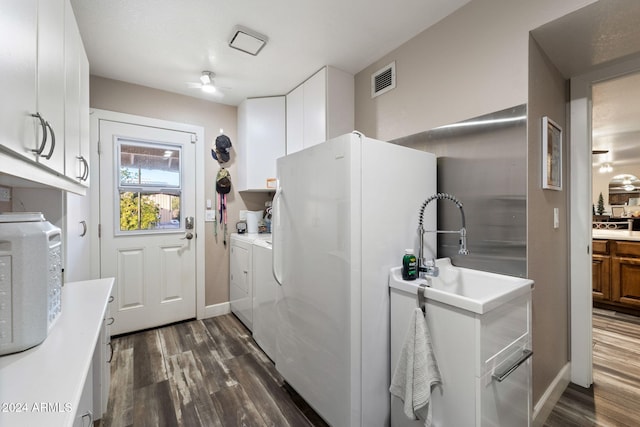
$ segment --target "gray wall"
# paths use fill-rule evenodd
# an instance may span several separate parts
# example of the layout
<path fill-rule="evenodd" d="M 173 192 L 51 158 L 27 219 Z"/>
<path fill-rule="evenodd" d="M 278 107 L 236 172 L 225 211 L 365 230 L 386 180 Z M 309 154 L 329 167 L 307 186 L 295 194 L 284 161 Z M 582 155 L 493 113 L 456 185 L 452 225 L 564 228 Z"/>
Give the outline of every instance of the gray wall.
<path fill-rule="evenodd" d="M 536 354 L 545 355 L 534 360 L 533 369 L 534 376 L 533 381 L 534 391 L 541 392 L 569 360 L 569 232 L 570 228 L 568 170 L 568 122 L 566 116 L 568 96 L 567 83 L 532 38 L 529 49 L 530 70 L 528 114 L 528 153 L 527 242 L 528 276 L 536 282 L 533 297 L 533 347 Z M 541 120 L 546 115 L 564 129 L 562 191 L 541 190 L 542 179 Z M 553 228 L 553 208 L 559 208 L 560 224 L 558 229 Z"/>

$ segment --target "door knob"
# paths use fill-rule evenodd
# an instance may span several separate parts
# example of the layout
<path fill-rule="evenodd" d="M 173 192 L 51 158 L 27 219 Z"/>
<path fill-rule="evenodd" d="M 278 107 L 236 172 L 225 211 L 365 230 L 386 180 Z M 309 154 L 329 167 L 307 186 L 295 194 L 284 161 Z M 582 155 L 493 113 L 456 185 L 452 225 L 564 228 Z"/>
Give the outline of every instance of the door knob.
<path fill-rule="evenodd" d="M 189 240 L 193 239 L 194 236 L 193 233 L 189 232 L 187 232 L 184 237 L 181 238 L 181 240 L 185 240 L 183 239 Z"/>

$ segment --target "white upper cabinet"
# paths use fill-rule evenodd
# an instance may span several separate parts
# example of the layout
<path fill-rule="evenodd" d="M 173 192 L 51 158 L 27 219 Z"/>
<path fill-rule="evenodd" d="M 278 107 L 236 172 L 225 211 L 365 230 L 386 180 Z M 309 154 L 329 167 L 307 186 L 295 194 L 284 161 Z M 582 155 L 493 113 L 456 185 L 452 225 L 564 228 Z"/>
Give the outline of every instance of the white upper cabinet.
<path fill-rule="evenodd" d="M 83 188 L 77 186 L 78 174 L 69 172 L 66 148 L 67 142 L 77 152 L 83 120 L 87 120 L 86 126 L 88 130 L 88 66 L 73 12 L 69 0 L 0 0 L 0 76 L 0 149 L 0 156 L 23 159 L 27 163 L 13 162 L 1 162 L 0 172 L 17 177 L 70 191 L 83 192 Z M 73 99 L 73 104 L 67 105 L 69 99 Z"/>
<path fill-rule="evenodd" d="M 41 125 L 38 137 L 41 143 L 37 149 L 39 153 L 34 153 L 38 162 L 60 173 L 64 173 L 64 143 L 65 139 L 64 112 L 64 39 L 65 11 L 65 0 L 39 0 L 38 5 L 38 55 L 37 74 L 38 78 L 37 91 L 37 111 L 45 121 L 46 141 L 43 137 Z"/>
<path fill-rule="evenodd" d="M 65 173 L 67 177 L 88 185 L 89 169 L 88 145 L 89 141 L 89 65 L 72 9 L 69 5 L 66 9 L 65 30 L 65 95 L 64 99 L 65 113 L 65 131 L 66 135 L 65 148 Z"/>
<path fill-rule="evenodd" d="M 33 158 L 32 150 L 36 145 L 36 119 L 30 116 L 36 113 L 37 103 L 36 96 L 37 32 L 37 0 L 0 0 L 0 68 L 0 120 L 0 145 L 24 157 Z"/>
<path fill-rule="evenodd" d="M 276 159 L 285 155 L 285 96 L 280 96 L 260 98 L 253 98 L 243 101 L 238 108 L 238 140 L 234 147 L 238 174 L 237 183 L 237 191 L 275 191 L 275 188 L 267 188 L 267 180 L 276 178 Z"/>
<path fill-rule="evenodd" d="M 346 72 L 328 66 L 323 68 L 288 94 L 286 98 L 286 114 L 287 120 L 286 129 L 287 155 L 292 153 L 354 130 L 354 77 Z"/>

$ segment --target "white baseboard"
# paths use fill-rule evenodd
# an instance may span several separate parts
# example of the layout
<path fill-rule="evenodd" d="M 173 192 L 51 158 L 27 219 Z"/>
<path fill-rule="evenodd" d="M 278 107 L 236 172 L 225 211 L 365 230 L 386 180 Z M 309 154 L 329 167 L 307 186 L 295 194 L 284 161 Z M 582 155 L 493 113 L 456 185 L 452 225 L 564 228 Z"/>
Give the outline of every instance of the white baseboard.
<path fill-rule="evenodd" d="M 204 314 L 203 318 L 207 318 L 214 317 L 230 313 L 230 306 L 229 302 L 224 302 L 226 303 L 222 303 L 211 305 L 205 306 Z"/>
<path fill-rule="evenodd" d="M 563 367 L 534 407 L 532 425 L 534 427 L 542 427 L 566 388 L 570 382 L 570 368 L 571 364 L 569 362 Z"/>

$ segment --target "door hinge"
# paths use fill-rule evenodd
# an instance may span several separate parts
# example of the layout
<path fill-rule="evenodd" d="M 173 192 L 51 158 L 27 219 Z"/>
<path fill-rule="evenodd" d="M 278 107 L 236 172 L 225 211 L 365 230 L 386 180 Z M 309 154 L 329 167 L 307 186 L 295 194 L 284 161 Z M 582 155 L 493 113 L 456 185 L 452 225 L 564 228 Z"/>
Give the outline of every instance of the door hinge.
<path fill-rule="evenodd" d="M 98 224 L 98 238 L 101 238 L 101 224 Z"/>
<path fill-rule="evenodd" d="M 197 141 L 197 135 L 195 134 L 191 134 L 191 143 L 195 144 Z"/>
<path fill-rule="evenodd" d="M 97 142 L 97 153 L 99 157 L 101 154 L 101 142 L 99 139 Z"/>

